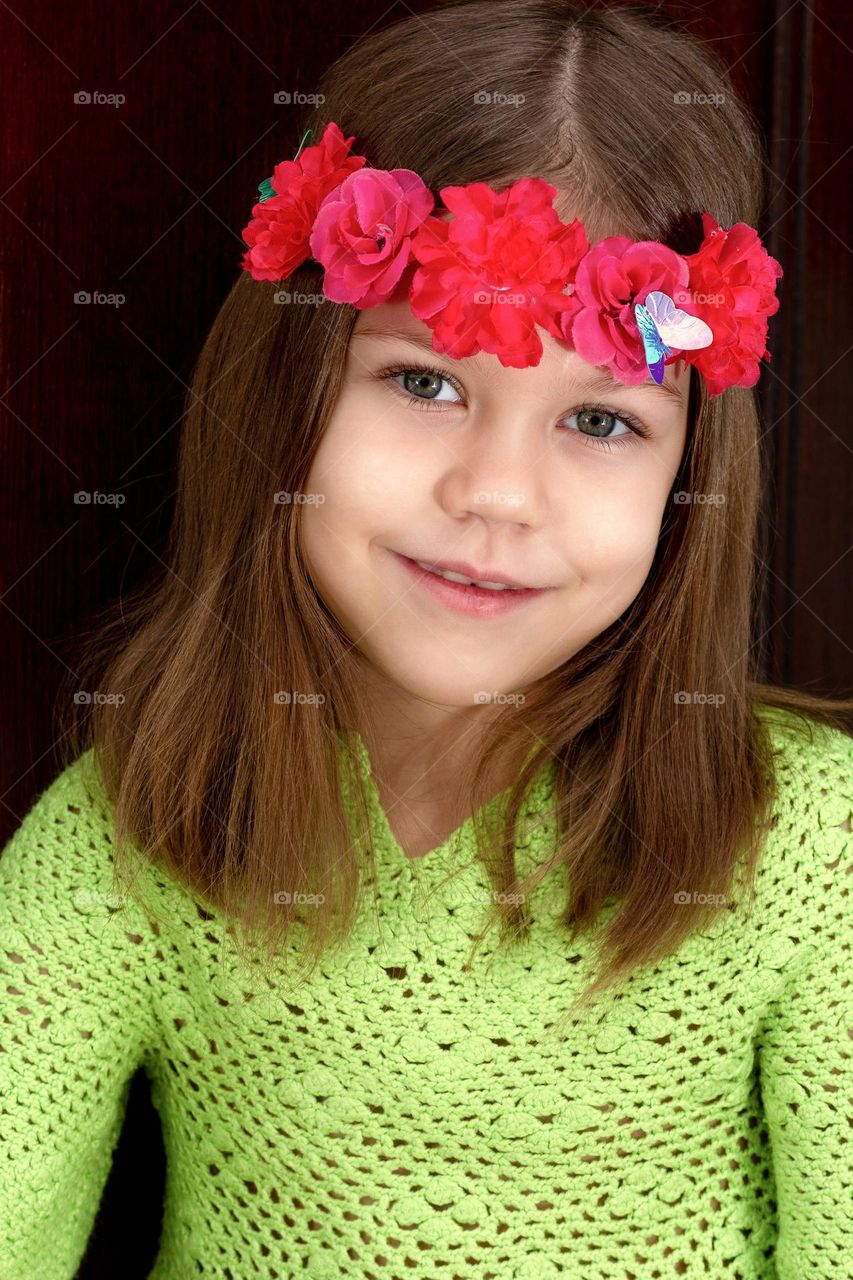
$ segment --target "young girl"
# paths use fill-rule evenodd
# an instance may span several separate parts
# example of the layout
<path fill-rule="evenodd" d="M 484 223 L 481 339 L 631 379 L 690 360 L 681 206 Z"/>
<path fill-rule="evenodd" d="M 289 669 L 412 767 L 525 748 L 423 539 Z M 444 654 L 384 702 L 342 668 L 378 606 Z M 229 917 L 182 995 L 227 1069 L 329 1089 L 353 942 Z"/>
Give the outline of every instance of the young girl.
<path fill-rule="evenodd" d="M 850 727 L 853 708 L 759 682 L 754 647 L 762 434 L 754 397 L 781 270 L 753 229 L 761 211 L 760 141 L 722 66 L 691 38 L 640 12 L 535 0 L 476 0 L 409 17 L 359 43 L 325 76 L 319 105 L 287 142 L 251 213 L 241 271 L 199 358 L 183 428 L 175 520 L 163 571 L 116 614 L 67 696 L 88 718 L 73 723 L 64 770 L 36 802 L 0 858 L 0 1275 L 5 1280 L 69 1280 L 86 1249 L 135 1070 L 148 1072 L 169 1158 L 156 1280 L 357 1277 L 372 1280 L 629 1280 L 638 1277 L 816 1280 L 850 1274 Z"/>

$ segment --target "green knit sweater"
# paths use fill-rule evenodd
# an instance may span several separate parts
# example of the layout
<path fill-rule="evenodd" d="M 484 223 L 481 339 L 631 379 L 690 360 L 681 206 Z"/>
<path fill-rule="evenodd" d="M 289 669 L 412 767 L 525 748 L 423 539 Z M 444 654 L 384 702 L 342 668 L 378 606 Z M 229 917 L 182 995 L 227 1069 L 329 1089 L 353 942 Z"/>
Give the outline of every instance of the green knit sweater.
<path fill-rule="evenodd" d="M 852 738 L 817 726 L 811 742 L 772 717 L 780 794 L 750 914 L 740 904 L 575 1022 L 562 1040 L 542 1034 L 588 983 L 592 943 L 572 943 L 557 925 L 566 890 L 557 868 L 532 895 L 532 938 L 517 949 L 501 947 L 493 929 L 466 975 L 471 936 L 481 927 L 489 881 L 476 860 L 444 887 L 446 872 L 473 855 L 471 819 L 423 860 L 408 860 L 389 831 L 359 738 L 378 846 L 378 874 L 349 945 L 294 994 L 269 982 L 250 987 L 222 923 L 154 866 L 147 886 L 160 922 L 153 928 L 133 896 L 114 898 L 110 821 L 102 793 L 86 785 L 87 752 L 40 795 L 0 857 L 0 1277 L 4 1280 L 72 1280 L 87 1244 L 122 1123 L 131 1075 L 143 1066 L 163 1125 L 168 1171 L 159 1255 L 149 1280 L 340 1280 L 634 1280 L 834 1280 L 853 1275 L 850 920 Z M 549 765 L 528 792 L 531 812 L 547 805 L 554 786 Z M 521 870 L 537 863 L 548 828 L 520 843 Z"/>

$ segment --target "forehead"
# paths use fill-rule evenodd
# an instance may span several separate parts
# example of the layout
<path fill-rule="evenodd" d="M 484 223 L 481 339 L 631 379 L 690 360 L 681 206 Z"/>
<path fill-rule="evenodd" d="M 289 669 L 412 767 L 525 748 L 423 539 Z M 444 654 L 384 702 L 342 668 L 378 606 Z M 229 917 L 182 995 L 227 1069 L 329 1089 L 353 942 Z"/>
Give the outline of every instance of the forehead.
<path fill-rule="evenodd" d="M 360 312 L 353 331 L 353 337 L 370 338 L 383 345 L 412 344 L 438 363 L 481 374 L 490 379 L 512 375 L 516 381 L 523 376 L 532 390 L 541 384 L 547 391 L 579 386 L 594 394 L 635 393 L 651 403 L 685 405 L 689 390 L 691 370 L 680 361 L 665 366 L 663 382 L 659 385 L 651 379 L 631 387 L 614 379 L 606 368 L 591 365 L 570 348 L 542 329 L 538 329 L 543 345 L 543 354 L 539 365 L 521 369 L 502 366 L 496 356 L 482 351 L 460 360 L 436 352 L 432 344 L 432 333 L 427 324 L 413 315 L 406 300 L 378 305 Z"/>

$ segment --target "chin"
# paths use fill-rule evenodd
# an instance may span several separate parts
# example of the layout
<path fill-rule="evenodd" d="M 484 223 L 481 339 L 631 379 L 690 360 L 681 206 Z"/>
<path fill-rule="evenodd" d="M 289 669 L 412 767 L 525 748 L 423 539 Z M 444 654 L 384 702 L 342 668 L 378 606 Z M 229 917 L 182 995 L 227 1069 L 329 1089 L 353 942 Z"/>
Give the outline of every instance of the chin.
<path fill-rule="evenodd" d="M 422 661 L 394 662 L 378 661 L 375 654 L 370 658 L 384 678 L 413 697 L 446 707 L 464 710 L 496 704 L 501 695 L 512 701 L 512 691 L 522 683 L 521 673 L 514 679 L 506 673 L 484 668 L 479 674 L 475 663 L 468 666 L 455 662 L 439 645 L 429 656 L 425 655 Z"/>

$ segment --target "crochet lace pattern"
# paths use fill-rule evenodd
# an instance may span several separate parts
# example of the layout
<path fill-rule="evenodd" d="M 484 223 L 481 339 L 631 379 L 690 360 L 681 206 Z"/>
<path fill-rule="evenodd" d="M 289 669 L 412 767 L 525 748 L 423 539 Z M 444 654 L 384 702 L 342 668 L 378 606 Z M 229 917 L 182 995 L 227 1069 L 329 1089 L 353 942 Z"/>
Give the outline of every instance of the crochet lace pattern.
<path fill-rule="evenodd" d="M 85 1251 L 122 1123 L 131 1075 L 144 1067 L 163 1126 L 168 1172 L 159 1254 L 149 1280 L 340 1280 L 821 1280 L 851 1275 L 853 1252 L 850 923 L 852 737 L 818 725 L 806 736 L 772 720 L 779 795 L 749 914 L 738 903 L 656 966 L 645 967 L 558 1040 L 543 1034 L 589 983 L 591 947 L 556 927 L 566 888 L 556 868 L 533 893 L 531 940 L 503 949 L 493 929 L 465 974 L 472 936 L 483 927 L 488 878 L 475 858 L 471 820 L 420 861 L 404 857 L 368 776 L 378 873 L 349 944 L 293 994 L 269 981 L 250 987 L 221 920 L 150 863 L 146 887 L 158 919 L 150 921 L 132 895 L 113 897 L 111 819 L 81 756 L 40 795 L 0 856 L 0 1277 L 4 1280 L 72 1280 Z M 528 792 L 531 813 L 547 805 L 554 775 L 549 768 Z M 518 848 L 522 869 L 538 863 L 549 825 Z M 466 871 L 442 886 L 447 870 L 462 863 Z"/>

